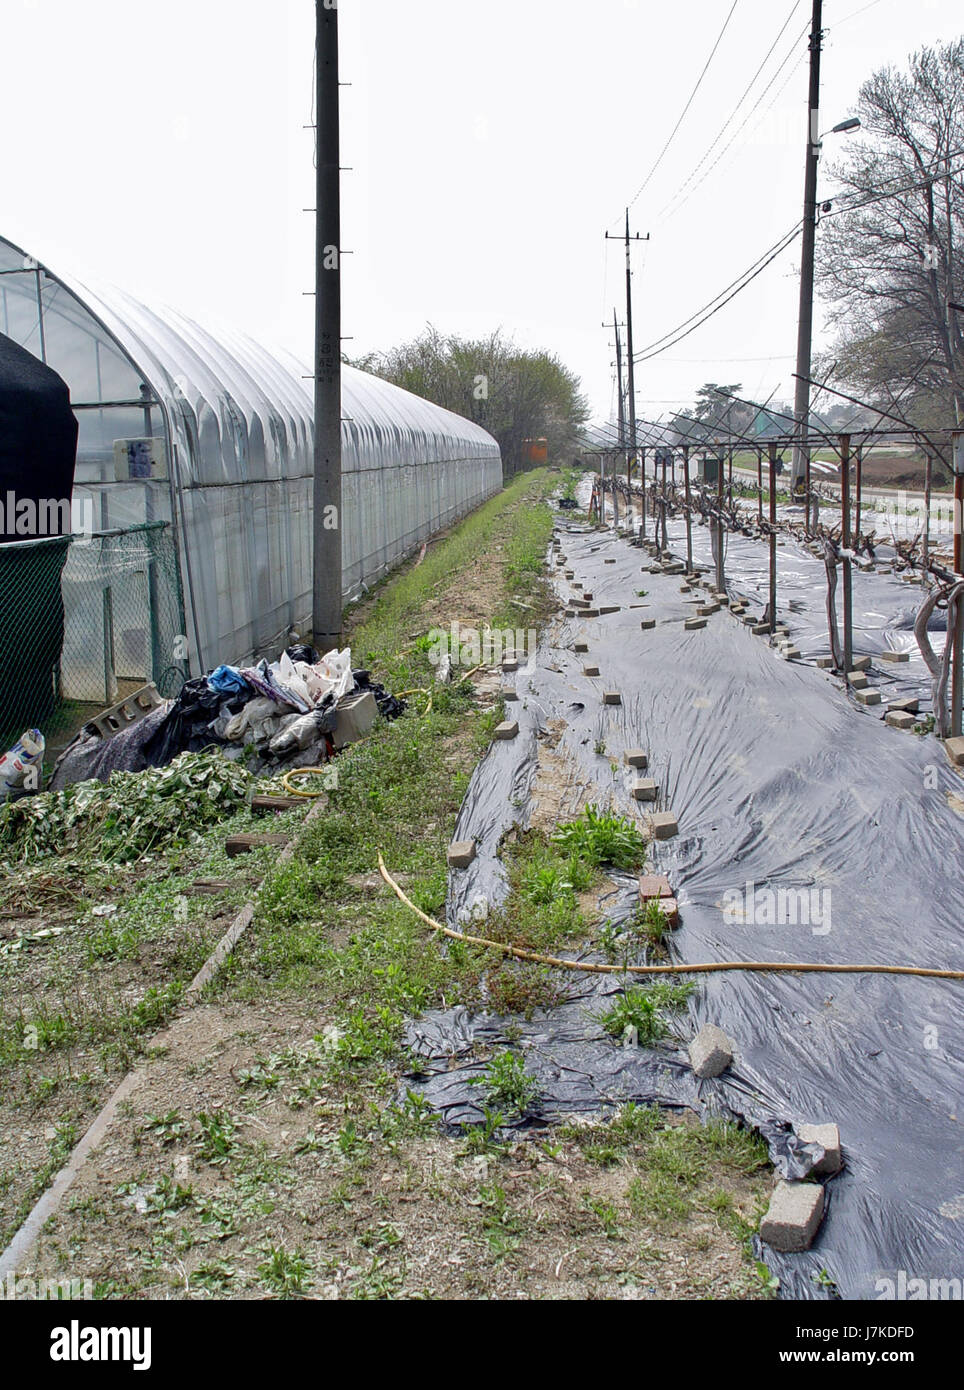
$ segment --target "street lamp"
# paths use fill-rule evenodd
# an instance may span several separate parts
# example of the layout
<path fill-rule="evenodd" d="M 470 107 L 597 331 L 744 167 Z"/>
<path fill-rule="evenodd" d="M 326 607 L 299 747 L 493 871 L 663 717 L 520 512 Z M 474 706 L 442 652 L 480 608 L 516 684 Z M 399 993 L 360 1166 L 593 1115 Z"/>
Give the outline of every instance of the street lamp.
<path fill-rule="evenodd" d="M 810 400 L 810 390 L 815 244 L 817 213 L 816 193 L 817 167 L 823 136 L 816 133 L 818 110 L 814 93 L 811 89 L 810 123 L 808 135 L 805 175 L 804 208 L 795 396 L 794 407 L 797 437 L 793 447 L 791 477 L 791 496 L 798 489 L 805 473 Z M 859 117 L 849 117 L 823 133 L 849 133 L 859 128 L 861 123 Z M 811 70 L 811 88 L 815 76 Z"/>

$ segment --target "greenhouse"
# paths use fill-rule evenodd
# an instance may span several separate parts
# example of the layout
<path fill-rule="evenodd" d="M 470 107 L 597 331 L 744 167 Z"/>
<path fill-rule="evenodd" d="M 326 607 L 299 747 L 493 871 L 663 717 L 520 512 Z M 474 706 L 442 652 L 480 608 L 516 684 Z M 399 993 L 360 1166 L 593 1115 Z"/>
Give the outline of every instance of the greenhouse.
<path fill-rule="evenodd" d="M 67 384 L 79 428 L 74 492 L 75 514 L 91 517 L 90 534 L 74 538 L 62 573 L 66 628 L 58 692 L 61 699 L 108 704 L 127 683 L 154 679 L 169 694 L 189 670 L 196 674 L 222 661 L 239 662 L 277 647 L 291 629 L 310 630 L 313 443 L 311 372 L 294 358 L 233 331 L 211 332 L 177 311 L 150 309 L 120 290 L 91 287 L 56 273 L 0 237 L 0 332 L 58 373 Z M 428 537 L 483 502 L 503 485 L 499 446 L 481 427 L 377 378 L 346 366 L 343 370 L 343 598 L 353 600 Z"/>

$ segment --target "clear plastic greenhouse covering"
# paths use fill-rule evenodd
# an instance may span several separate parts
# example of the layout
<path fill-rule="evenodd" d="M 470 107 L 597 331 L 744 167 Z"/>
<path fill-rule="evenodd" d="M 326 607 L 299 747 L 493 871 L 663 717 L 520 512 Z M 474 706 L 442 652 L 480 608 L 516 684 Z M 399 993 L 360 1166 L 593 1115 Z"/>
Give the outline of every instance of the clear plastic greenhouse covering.
<path fill-rule="evenodd" d="M 900 964 L 942 970 L 964 970 L 964 904 L 961 892 L 962 784 L 936 740 L 894 730 L 844 694 L 830 674 L 780 656 L 723 610 L 696 631 L 683 629 L 688 608 L 677 576 L 641 574 L 644 553 L 612 533 L 563 533 L 568 565 L 597 605 L 621 605 L 603 617 L 560 619 L 517 672 L 519 737 L 494 743 L 470 783 L 452 839 L 477 841 L 478 855 L 467 870 L 449 873 L 448 925 L 486 934 L 472 919 L 504 899 L 506 882 L 498 844 L 515 823 L 527 823 L 542 741 L 564 725 L 552 757 L 565 757 L 576 794 L 636 817 L 624 748 L 646 748 L 660 802 L 679 819 L 679 836 L 651 844 L 648 871 L 667 874 L 678 898 L 681 925 L 671 934 L 671 956 L 681 962 L 752 961 Z M 736 1118 L 761 1132 L 782 1177 L 803 1176 L 796 1125 L 833 1122 L 839 1125 L 845 1168 L 825 1183 L 827 1213 L 811 1249 L 800 1255 L 761 1251 L 787 1297 L 827 1298 L 824 1268 L 844 1298 L 876 1298 L 880 1280 L 960 1278 L 964 1272 L 964 1038 L 960 1025 L 964 985 L 955 980 L 874 974 L 732 972 L 700 975 L 680 1040 L 646 1050 L 609 1038 L 598 1020 L 626 979 L 572 974 L 562 1006 L 513 1020 L 454 1008 L 410 1023 L 407 1038 L 423 1069 L 409 1078 L 452 1127 L 481 1123 L 483 1097 L 471 1083 L 485 1065 L 468 1054 L 475 1044 L 515 1045 L 540 1088 L 529 1122 L 546 1123 L 576 1112 L 611 1112 L 628 1101 Z M 910 597 L 897 578 L 873 581 L 864 627 L 872 650 L 898 643 Z M 684 1041 L 704 1022 L 716 1023 L 736 1042 L 736 1062 L 717 1080 L 697 1080 L 688 1063 Z M 735 589 L 753 590 L 766 546 L 732 541 L 727 564 Z M 638 905 L 635 877 L 617 873 L 604 909 L 607 921 L 624 921 Z M 769 895 L 782 890 L 819 907 L 776 925 Z M 787 577 L 810 561 L 798 545 L 780 541 Z M 794 607 L 779 613 L 814 640 L 814 616 Z M 603 705 L 606 689 L 621 691 L 621 706 Z M 600 679 L 581 674 L 587 658 L 601 669 Z M 589 657 L 573 652 L 576 639 L 588 641 Z"/>
<path fill-rule="evenodd" d="M 92 499 L 98 531 L 162 520 L 171 521 L 178 546 L 191 668 L 201 670 L 225 660 L 237 662 L 278 646 L 292 626 L 304 632 L 310 627 L 313 445 L 313 396 L 310 370 L 292 357 L 231 330 L 209 331 L 177 311 L 150 309 L 127 294 L 54 273 L 0 237 L 0 330 L 57 370 L 67 383 L 80 428 L 74 498 Z M 353 600 L 422 541 L 479 505 L 503 485 L 499 446 L 481 426 L 347 365 L 343 370 L 343 598 Z M 124 469 L 133 456 L 142 466 Z"/>

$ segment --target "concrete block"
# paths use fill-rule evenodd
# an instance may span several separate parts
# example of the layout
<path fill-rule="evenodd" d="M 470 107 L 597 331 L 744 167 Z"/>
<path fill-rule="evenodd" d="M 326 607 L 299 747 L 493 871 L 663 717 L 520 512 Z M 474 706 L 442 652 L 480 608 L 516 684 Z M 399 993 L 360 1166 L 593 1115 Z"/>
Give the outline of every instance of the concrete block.
<path fill-rule="evenodd" d="M 517 701 L 520 698 L 516 688 L 504 688 L 501 693 L 504 701 L 509 702 Z"/>
<path fill-rule="evenodd" d="M 857 671 L 865 671 L 869 669 L 871 665 L 871 656 L 861 656 L 853 658 L 852 665 L 853 669 Z"/>
<path fill-rule="evenodd" d="M 699 605 L 696 610 L 698 616 L 705 617 L 712 615 L 720 611 L 721 604 L 714 602 L 709 604 L 704 603 Z"/>
<path fill-rule="evenodd" d="M 956 767 L 964 767 L 964 737 L 957 736 L 949 738 L 944 741 L 944 747 L 947 755 L 952 764 Z"/>
<path fill-rule="evenodd" d="M 574 578 L 574 570 L 564 570 L 564 577 L 570 580 Z"/>
<path fill-rule="evenodd" d="M 893 663 L 905 663 L 910 661 L 910 654 L 906 651 L 886 650 L 878 654 L 878 660 Z"/>
<path fill-rule="evenodd" d="M 338 702 L 336 726 L 332 736 L 335 748 L 340 749 L 358 740 L 368 734 L 374 725 L 378 712 L 374 696 L 371 691 L 362 691 L 345 696 Z"/>
<path fill-rule="evenodd" d="M 704 1079 L 718 1076 L 729 1067 L 734 1058 L 735 1044 L 718 1026 L 708 1023 L 703 1025 L 688 1047 L 688 1052 L 691 1066 L 696 1076 Z"/>
<path fill-rule="evenodd" d="M 768 623 L 762 622 L 754 622 L 750 629 L 752 634 L 759 636 L 770 635 L 770 628 Z"/>
<path fill-rule="evenodd" d="M 450 868 L 464 869 L 472 863 L 476 856 L 476 844 L 475 840 L 452 842 L 447 850 L 447 862 Z"/>
<path fill-rule="evenodd" d="M 643 619 L 640 624 L 641 630 L 649 630 L 655 628 L 656 624 L 655 619 Z"/>
<path fill-rule="evenodd" d="M 648 779 L 637 779 L 633 785 L 632 792 L 635 799 L 639 801 L 656 801 L 658 794 L 658 784 L 654 780 Z"/>
<path fill-rule="evenodd" d="M 503 672 L 512 672 L 518 670 L 519 663 L 517 659 L 513 658 L 503 660 L 502 667 Z"/>
<path fill-rule="evenodd" d="M 914 716 L 909 713 L 902 711 L 895 711 L 891 710 L 885 715 L 885 723 L 891 727 L 901 730 L 907 731 L 913 729 L 915 722 Z"/>
<path fill-rule="evenodd" d="M 830 656 L 823 656 L 816 658 L 815 664 L 818 669 L 832 669 L 834 665 L 834 659 Z"/>
<path fill-rule="evenodd" d="M 888 703 L 888 711 L 902 711 L 917 714 L 919 710 L 920 703 L 918 698 L 913 697 L 911 698 L 902 698 Z"/>
<path fill-rule="evenodd" d="M 604 615 L 620 611 L 620 605 L 600 605 L 599 610 L 600 615 Z"/>
<path fill-rule="evenodd" d="M 790 644 L 781 647 L 781 654 L 788 660 L 795 660 L 801 657 L 800 649 Z"/>
<path fill-rule="evenodd" d="M 603 703 L 607 705 L 621 705 L 621 694 L 617 691 L 605 691 L 603 697 Z"/>
<path fill-rule="evenodd" d="M 515 738 L 519 731 L 519 726 L 517 721 L 507 721 L 501 723 L 495 728 L 493 737 L 497 740 L 509 740 Z"/>
<path fill-rule="evenodd" d="M 623 759 L 628 766 L 644 769 L 648 766 L 648 755 L 645 750 L 638 748 L 624 750 Z"/>
<path fill-rule="evenodd" d="M 741 609 L 739 614 L 742 618 L 742 621 L 745 626 L 752 626 L 758 623 L 759 619 L 756 615 L 744 612 Z M 731 609 L 731 611 L 738 611 L 735 609 Z"/>
<path fill-rule="evenodd" d="M 589 644 L 585 641 L 578 641 L 574 643 L 573 648 L 574 652 L 579 653 L 585 653 L 589 651 Z"/>
<path fill-rule="evenodd" d="M 869 684 L 867 676 L 861 671 L 854 670 L 848 673 L 847 679 L 854 690 L 861 690 L 866 688 Z"/>
<path fill-rule="evenodd" d="M 663 566 L 663 572 L 669 575 L 678 575 L 685 573 L 685 563 L 681 562 L 672 562 Z"/>
<path fill-rule="evenodd" d="M 825 1157 L 816 1163 L 811 1171 L 815 1176 L 830 1175 L 839 1172 L 842 1166 L 842 1156 L 838 1126 L 832 1122 L 821 1124 L 805 1124 L 796 1126 L 796 1134 L 806 1143 L 818 1143 L 825 1151 Z"/>
<path fill-rule="evenodd" d="M 599 608 L 588 607 L 581 610 L 583 616 L 590 618 L 599 617 Z"/>
<path fill-rule="evenodd" d="M 583 667 L 583 675 L 587 677 L 598 677 L 600 673 L 599 667 L 595 665 L 588 665 Z"/>
<path fill-rule="evenodd" d="M 874 689 L 867 689 L 865 690 L 857 690 L 854 692 L 856 700 L 860 703 L 867 706 L 872 706 L 881 703 L 881 695 L 879 691 Z"/>
<path fill-rule="evenodd" d="M 615 558 L 606 558 L 604 561 L 605 564 L 615 564 L 616 562 Z"/>
<path fill-rule="evenodd" d="M 698 616 L 684 620 L 684 630 L 698 630 L 706 627 L 706 618 Z"/>
<path fill-rule="evenodd" d="M 638 888 L 640 901 L 644 904 L 653 898 L 669 898 L 673 896 L 673 891 L 667 877 L 663 875 L 641 874 L 638 879 Z"/>
<path fill-rule="evenodd" d="M 672 838 L 678 834 L 678 823 L 674 814 L 670 812 L 660 812 L 649 816 L 649 822 L 653 837 L 658 840 L 664 840 Z"/>
<path fill-rule="evenodd" d="M 781 1253 L 795 1253 L 809 1249 L 823 1217 L 825 1199 L 823 1187 L 818 1184 L 805 1182 L 789 1182 L 781 1180 L 774 1190 L 769 1207 L 761 1223 L 759 1235 L 762 1241 Z"/>

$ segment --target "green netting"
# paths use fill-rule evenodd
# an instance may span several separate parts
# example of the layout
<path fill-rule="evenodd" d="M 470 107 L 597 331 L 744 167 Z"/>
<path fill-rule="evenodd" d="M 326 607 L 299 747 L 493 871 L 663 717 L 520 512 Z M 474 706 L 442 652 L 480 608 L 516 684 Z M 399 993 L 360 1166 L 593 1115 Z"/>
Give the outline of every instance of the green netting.
<path fill-rule="evenodd" d="M 151 680 L 164 695 L 176 695 L 187 673 L 181 594 L 174 541 L 168 523 L 160 522 L 88 537 L 57 537 L 0 545 L 0 754 L 27 728 L 40 727 L 50 748 L 61 746 L 90 718 Z"/>

